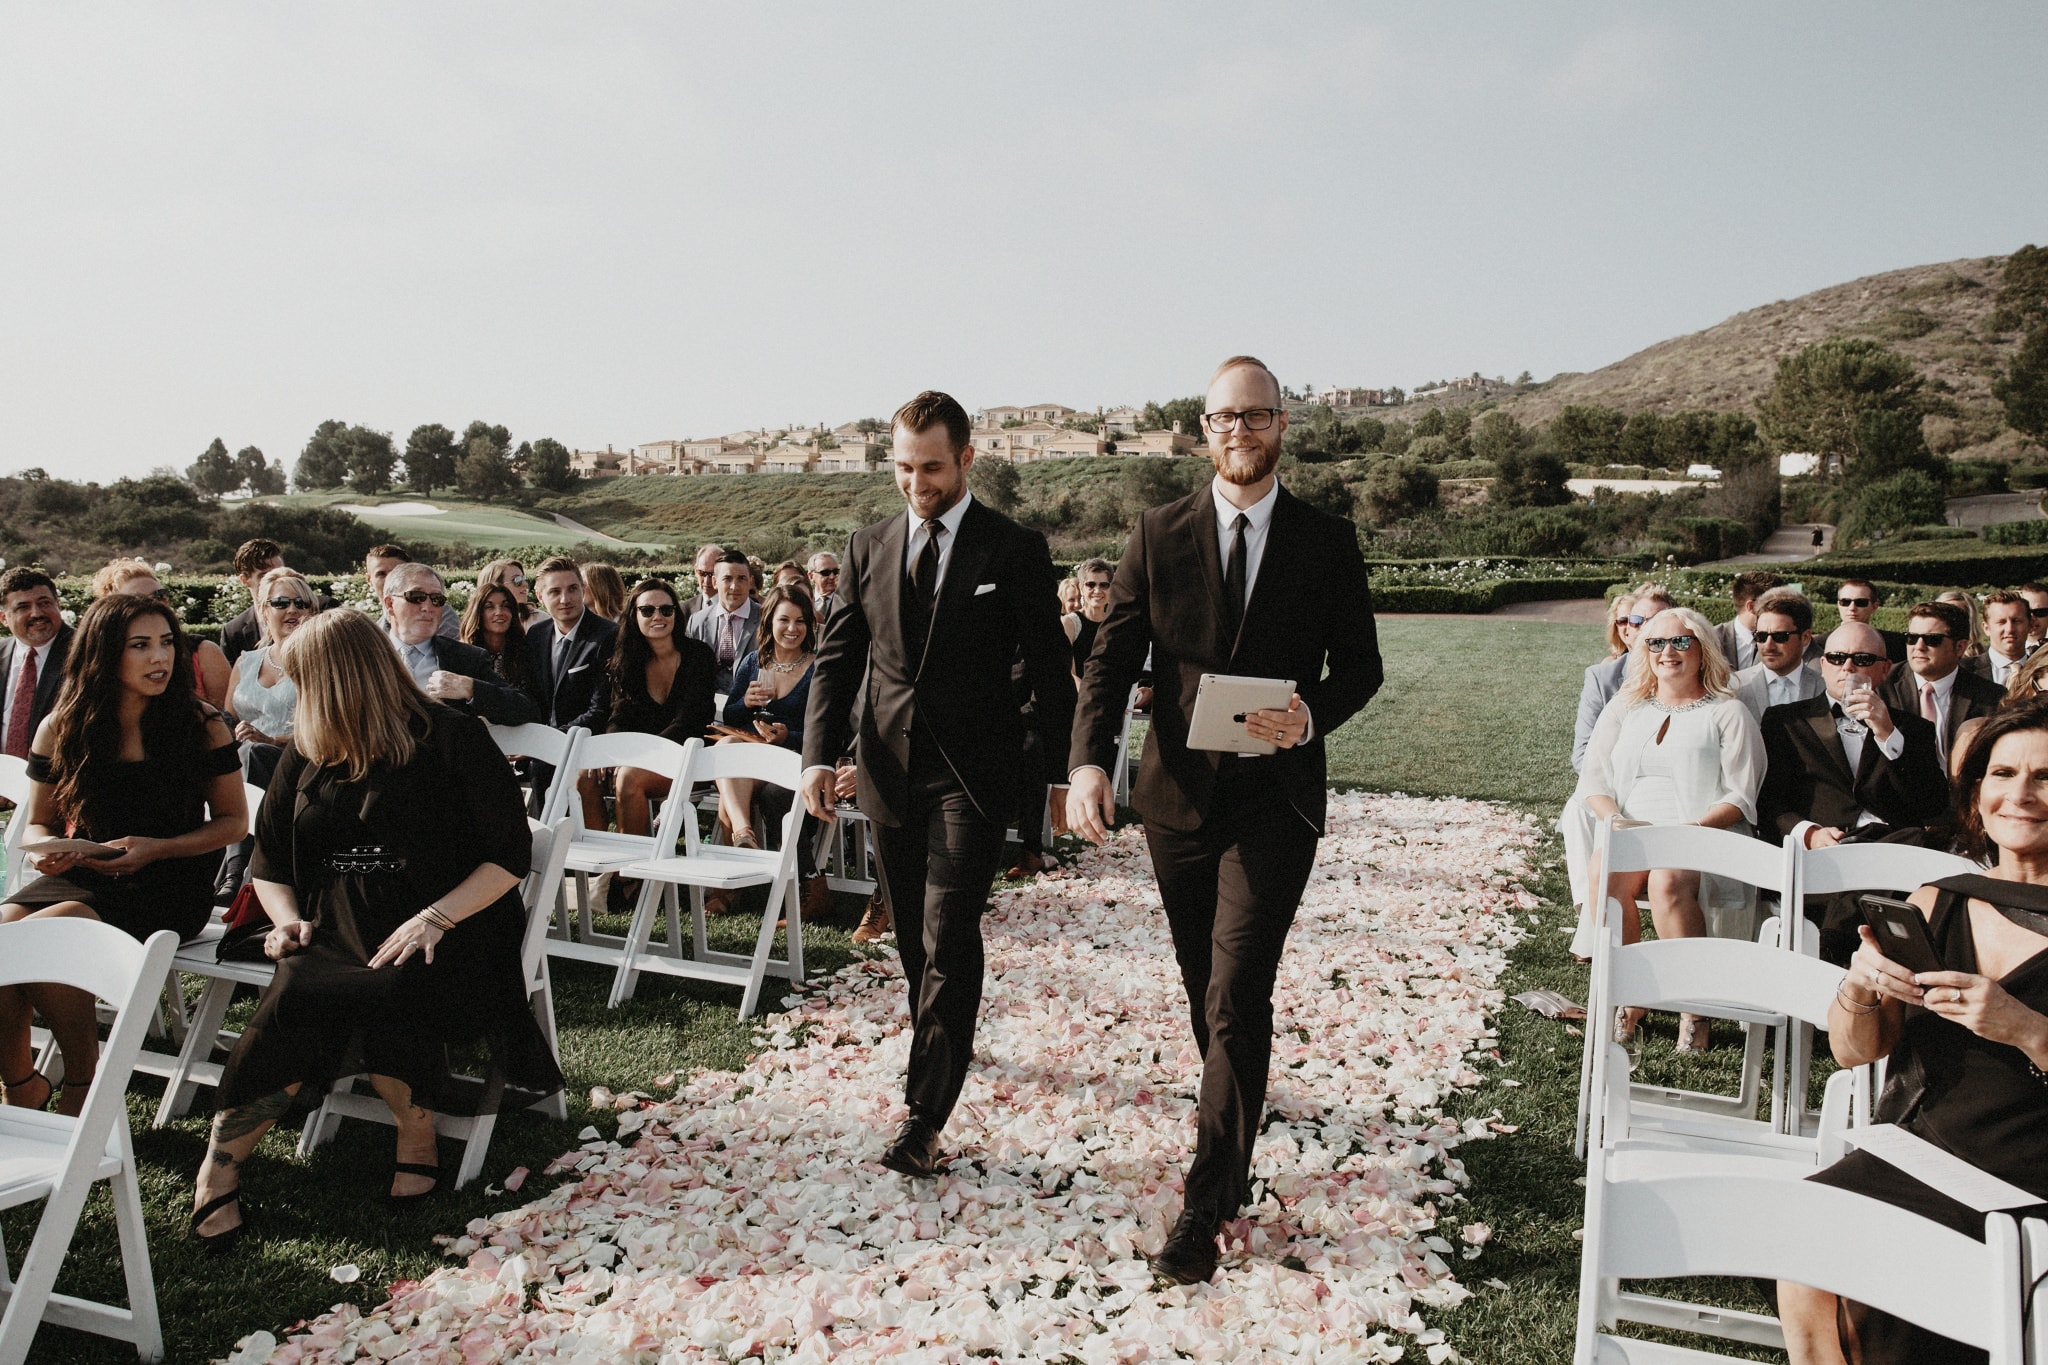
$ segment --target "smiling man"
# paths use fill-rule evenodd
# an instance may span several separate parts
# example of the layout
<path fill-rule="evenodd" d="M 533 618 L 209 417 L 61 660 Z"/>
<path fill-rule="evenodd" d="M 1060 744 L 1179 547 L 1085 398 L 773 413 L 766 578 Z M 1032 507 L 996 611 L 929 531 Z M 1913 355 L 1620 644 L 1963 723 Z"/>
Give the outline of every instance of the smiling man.
<path fill-rule="evenodd" d="M 19 565 L 0 574 L 0 606 L 9 635 L 0 645 L 0 752 L 26 760 L 34 733 L 53 703 L 61 684 L 73 629 L 64 623 L 53 578 L 37 569 Z"/>
<path fill-rule="evenodd" d="M 488 653 L 479 647 L 436 633 L 447 604 L 446 589 L 436 570 L 424 564 L 404 563 L 389 572 L 384 581 L 383 606 L 388 633 L 407 668 L 427 696 L 472 713 L 490 724 L 517 725 L 539 720 L 538 706 L 525 692 L 504 683 L 497 675 Z"/>

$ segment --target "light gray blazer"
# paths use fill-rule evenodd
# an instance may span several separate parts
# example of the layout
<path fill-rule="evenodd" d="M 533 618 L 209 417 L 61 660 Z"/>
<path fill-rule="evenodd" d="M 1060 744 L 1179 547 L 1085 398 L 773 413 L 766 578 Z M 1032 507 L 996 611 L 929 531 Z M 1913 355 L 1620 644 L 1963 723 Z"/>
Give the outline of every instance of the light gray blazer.
<path fill-rule="evenodd" d="M 1759 722 L 1764 711 L 1770 706 L 1767 667 L 1761 663 L 1736 673 L 1732 680 L 1735 695 Z M 1802 664 L 1795 674 L 1796 690 L 1794 701 L 1804 701 L 1819 695 L 1825 690 L 1824 679 L 1819 670 L 1808 664 Z"/>

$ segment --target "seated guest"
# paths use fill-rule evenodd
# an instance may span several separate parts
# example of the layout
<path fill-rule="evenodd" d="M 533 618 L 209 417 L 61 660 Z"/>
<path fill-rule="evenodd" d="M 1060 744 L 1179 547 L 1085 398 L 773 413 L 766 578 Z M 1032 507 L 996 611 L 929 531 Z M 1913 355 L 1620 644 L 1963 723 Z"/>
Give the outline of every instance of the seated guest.
<path fill-rule="evenodd" d="M 1853 578 L 1842 580 L 1837 592 L 1836 601 L 1842 623 L 1870 624 L 1878 601 L 1875 586 L 1867 580 Z M 1905 638 L 1898 632 L 1879 630 L 1887 656 L 1895 664 L 1905 662 Z"/>
<path fill-rule="evenodd" d="M 821 628 L 827 623 L 837 606 L 841 571 L 838 557 L 830 552 L 818 552 L 809 557 L 807 568 L 807 574 L 814 599 L 814 603 Z"/>
<path fill-rule="evenodd" d="M 490 723 L 513 726 L 538 720 L 539 710 L 530 696 L 500 679 L 489 655 L 479 647 L 436 634 L 447 601 L 445 587 L 436 570 L 424 564 L 412 563 L 399 565 L 386 576 L 383 606 L 387 631 L 411 677 L 428 697 L 451 705 Z"/>
<path fill-rule="evenodd" d="M 192 1227 L 209 1250 L 225 1250 L 248 1226 L 238 1202 L 241 1165 L 303 1084 L 323 1088 L 346 1070 L 364 1070 L 398 1124 L 391 1199 L 414 1202 L 434 1190 L 439 1175 L 433 1111 L 450 1107 L 449 1048 L 488 1041 L 496 1077 L 525 1097 L 552 1093 L 563 1079 L 530 1008 L 520 954 L 526 921 L 518 884 L 529 871 L 530 837 L 514 774 L 479 721 L 422 695 L 382 632 L 361 613 L 341 611 L 318 616 L 290 641 L 287 660 L 301 688 L 300 725 L 276 778 L 297 800 L 268 800 L 260 811 L 251 877 L 268 922 L 243 942 L 279 965 L 224 1068 L 209 1152 L 199 1171 Z"/>
<path fill-rule="evenodd" d="M 1986 650 L 1981 615 L 1975 597 L 1969 592 L 1958 590 L 1949 590 L 1938 594 L 1934 600 L 1955 605 L 1963 612 L 1967 625 L 1966 643 L 1961 657 L 1966 660 L 1980 655 Z"/>
<path fill-rule="evenodd" d="M 1642 619 L 1635 613 L 1635 594 L 1622 593 L 1609 604 L 1607 637 L 1608 651 L 1601 662 L 1587 667 L 1580 697 L 1571 762 L 1575 771 L 1582 768 L 1584 752 L 1600 713 L 1615 690 Z M 1591 917 L 1586 913 L 1588 892 L 1585 882 L 1597 823 L 1577 795 L 1568 799 L 1556 824 L 1563 840 L 1571 899 L 1578 916 L 1570 951 L 1577 960 L 1588 963 L 1592 955 Z M 1652 602 L 1670 605 L 1660 595 Z"/>
<path fill-rule="evenodd" d="M 220 637 L 220 646 L 227 661 L 232 665 L 240 654 L 256 647 L 261 641 L 262 631 L 255 591 L 265 574 L 284 565 L 282 549 L 274 540 L 258 537 L 245 542 L 236 550 L 233 559 L 234 575 L 251 594 L 251 605 L 224 625 Z"/>
<path fill-rule="evenodd" d="M 605 720 L 594 704 L 616 627 L 586 609 L 582 576 L 575 560 L 556 555 L 540 563 L 533 580 L 545 615 L 527 629 L 525 649 L 530 668 L 529 691 L 544 722 L 564 731 L 578 725 L 596 731 Z M 553 767 L 535 760 L 531 764 L 531 810 L 538 814 L 553 776 Z"/>
<path fill-rule="evenodd" d="M 606 563 L 594 562 L 583 565 L 582 571 L 588 608 L 604 619 L 618 624 L 625 603 L 626 586 L 622 577 L 616 568 Z"/>
<path fill-rule="evenodd" d="M 1813 613 L 1811 602 L 1794 589 L 1775 589 L 1754 606 L 1753 652 L 1760 662 L 1735 674 L 1733 684 L 1735 694 L 1759 721 L 1767 708 L 1817 697 L 1824 690 L 1821 672 L 1803 661 L 1811 640 Z"/>
<path fill-rule="evenodd" d="M 1081 592 L 1079 580 L 1072 574 L 1058 582 L 1056 589 L 1060 610 L 1063 616 L 1073 614 L 1079 611 L 1081 606 Z"/>
<path fill-rule="evenodd" d="M 2005 688 L 2011 673 L 2028 655 L 2027 639 L 2031 629 L 2031 609 L 2025 598 L 2014 592 L 2000 590 L 1988 594 L 1983 600 L 1983 613 L 1987 644 L 1985 652 L 1965 661 L 1964 668 L 1989 679 L 2001 689 Z"/>
<path fill-rule="evenodd" d="M 1754 828 L 1765 757 L 1757 723 L 1729 690 L 1730 675 L 1709 621 L 1690 609 L 1665 609 L 1642 625 L 1629 658 L 1626 679 L 1596 726 L 1576 793 L 1596 820 L 1615 815 L 1655 824 L 1691 824 L 1748 832 Z M 1619 900 L 1623 942 L 1637 942 L 1641 931 L 1635 902 L 1646 885 L 1659 938 L 1696 937 L 1706 933 L 1699 872 L 1661 870 L 1618 875 L 1609 881 L 1611 895 Z M 1701 1016 L 1682 1015 L 1677 1048 L 1680 1053 L 1703 1053 L 1708 1047 L 1709 1022 Z M 1631 1042 L 1643 1011 L 1619 1011 L 1614 1026 L 1615 1042 Z"/>
<path fill-rule="evenodd" d="M 1080 589 L 1081 605 L 1078 611 L 1063 615 L 1061 620 L 1072 650 L 1073 672 L 1078 684 L 1094 645 L 1100 624 L 1108 616 L 1110 588 L 1115 571 L 1107 560 L 1097 557 L 1084 561 L 1074 572 Z"/>
<path fill-rule="evenodd" d="M 629 594 L 591 710 L 601 718 L 594 731 L 656 734 L 679 744 L 708 737 L 714 720 L 713 689 L 715 666 L 709 647 L 679 632 L 680 602 L 673 585 L 651 578 L 636 584 Z M 640 768 L 617 768 L 613 777 L 619 828 L 622 832 L 644 836 L 650 829 L 649 802 L 669 795 L 671 781 Z M 589 770 L 580 775 L 579 788 L 586 827 L 599 830 L 606 826 L 598 770 Z M 620 895 L 631 889 L 623 883 L 613 883 Z"/>
<path fill-rule="evenodd" d="M 722 561 L 726 553 L 724 549 L 714 544 L 701 545 L 693 558 L 693 571 L 696 582 L 696 596 L 700 607 L 716 597 L 715 580 L 716 565 Z"/>
<path fill-rule="evenodd" d="M 111 858 L 52 851 L 27 855 L 37 877 L 5 898 L 0 922 L 67 916 L 99 919 L 142 940 L 162 929 L 190 939 L 209 919 L 221 849 L 244 835 L 248 812 L 234 742 L 221 716 L 194 695 L 188 639 L 169 608 L 146 597 L 114 593 L 92 604 L 77 627 L 66 685 L 53 712 L 38 726 L 29 756 L 30 796 L 24 812 L 27 842 L 77 836 L 122 850 Z M 61 1113 L 78 1115 L 97 1064 L 97 1012 L 91 993 L 57 984 L 0 987 L 0 1078 L 8 1105 L 42 1108 L 52 1099 L 51 1083 L 32 1067 L 31 1015 L 38 1012 L 51 1028 L 64 1059 Z"/>
<path fill-rule="evenodd" d="M 526 635 L 519 602 L 509 587 L 501 583 L 486 584 L 480 580 L 463 615 L 460 638 L 465 643 L 481 648 L 489 658 L 494 672 L 499 679 L 523 690 L 530 690 L 531 672 L 526 653 Z"/>
<path fill-rule="evenodd" d="M 489 562 L 478 574 L 475 588 L 479 592 L 488 585 L 504 588 L 515 605 L 517 621 L 522 629 L 531 623 L 533 609 L 529 599 L 529 583 L 520 561 L 509 559 L 500 559 Z"/>
<path fill-rule="evenodd" d="M 0 571 L 0 604 L 8 634 L 0 640 L 0 753 L 27 760 L 36 730 L 57 700 L 65 673 L 74 628 L 64 622 L 54 579 L 37 569 L 23 565 Z"/>
<path fill-rule="evenodd" d="M 412 562 L 412 558 L 403 547 L 393 543 L 385 543 L 371 548 L 365 555 L 364 566 L 365 577 L 372 596 L 381 603 L 385 596 L 385 577 L 401 564 Z M 444 605 L 436 633 L 452 639 L 459 638 L 460 617 L 453 607 Z"/>
<path fill-rule="evenodd" d="M 1620 686 L 1630 654 L 1614 654 L 1586 668 L 1578 708 L 1571 764 L 1575 771 L 1582 771 L 1586 752 L 1594 729 L 1607 703 Z M 1671 609 L 1674 604 L 1667 591 L 1658 585 L 1644 584 L 1631 594 L 1632 607 L 1622 622 L 1626 632 L 1621 637 L 1630 649 L 1644 622 L 1660 612 Z M 1610 645 L 1617 634 L 1610 630 Z"/>
<path fill-rule="evenodd" d="M 742 658 L 753 649 L 753 642 L 761 633 L 761 605 L 751 597 L 756 579 L 747 557 L 737 550 L 725 551 L 715 565 L 711 596 L 689 620 L 687 634 L 713 648 L 718 668 L 716 691 L 729 695 L 734 689 L 734 670 Z"/>
<path fill-rule="evenodd" d="M 257 609 L 262 630 L 260 644 L 237 659 L 230 672 L 229 709 L 236 721 L 234 736 L 245 743 L 280 748 L 290 741 L 298 692 L 280 664 L 279 646 L 319 611 L 311 586 L 291 569 L 276 569 L 265 575 L 259 583 Z M 271 764 L 260 764 L 266 774 Z"/>
<path fill-rule="evenodd" d="M 2048 691 L 2048 651 L 2035 650 L 2022 664 L 2011 670 L 1999 710 L 2003 710 Z M 1959 774 L 1962 762 L 1975 735 L 1987 718 L 1979 716 L 1964 721 L 1957 731 L 1949 760 L 1951 776 Z"/>
<path fill-rule="evenodd" d="M 1732 671 L 1738 673 L 1757 664 L 1757 652 L 1753 637 L 1757 624 L 1757 603 L 1764 594 L 1783 585 L 1784 580 L 1776 574 L 1764 571 L 1736 574 L 1731 584 L 1731 596 L 1736 611 L 1732 621 L 1716 626 L 1720 645 Z"/>
<path fill-rule="evenodd" d="M 1967 721 L 1994 713 L 2003 699 L 2002 691 L 1982 675 L 1961 667 L 1969 621 L 1962 608 L 1948 602 L 1921 602 L 1908 609 L 1907 669 L 1894 669 L 1884 688 L 1886 701 L 1896 709 L 1929 720 L 1934 726 L 1943 771 L 1952 771 L 1952 757 L 1961 746 L 1961 733 Z"/>
<path fill-rule="evenodd" d="M 2048 635 L 2048 588 L 2037 582 L 2030 582 L 2015 590 L 2028 602 L 2032 624 L 2026 646 L 2030 653 L 2038 649 Z"/>
<path fill-rule="evenodd" d="M 770 579 L 770 587 L 792 587 L 808 585 L 808 576 L 803 567 L 793 560 L 786 560 L 776 567 Z"/>
<path fill-rule="evenodd" d="M 763 622 L 753 648 L 738 664 L 718 732 L 718 743 L 766 742 L 799 752 L 819 634 L 809 594 L 801 589 L 772 589 L 762 604 Z M 759 847 L 754 828 L 754 802 L 758 783 L 748 779 L 718 779 L 720 828 L 733 846 L 745 848 Z M 824 880 L 805 869 L 806 914 L 816 914 L 825 904 Z M 718 906 L 723 911 L 731 898 L 721 895 Z M 707 897 L 707 913 L 713 898 Z"/>
<path fill-rule="evenodd" d="M 2048 999 L 2048 716 L 2048 702 L 2030 699 L 1987 721 L 1964 766 L 1957 799 L 1965 850 L 1990 865 L 1986 873 L 1944 878 L 1913 894 L 1944 970 L 1917 975 L 1884 954 L 1869 927 L 1858 928 L 1861 943 L 1830 1010 L 1827 1035 L 1835 1060 L 1846 1069 L 1888 1058 L 1888 1078 L 1876 1108 L 1875 1121 L 1895 1123 L 1976 1168 L 2048 1201 Z M 1927 1365 L 1985 1359 L 1985 1354 L 1820 1289 L 1780 1282 L 1777 1297 L 1791 1360 L 1799 1365 L 1852 1359 L 1867 1365 Z M 1892 1204 L 1981 1242 L 1985 1215 L 1874 1156 L 1855 1150 L 1810 1179 Z M 2048 1210 L 2037 1204 L 2007 1211 L 2020 1218 L 2042 1217 Z"/>
<path fill-rule="evenodd" d="M 171 595 L 158 579 L 153 567 L 140 559 L 115 559 L 94 574 L 91 592 L 94 601 L 116 591 L 147 598 L 171 608 Z M 195 689 L 200 700 L 217 709 L 225 708 L 229 691 L 230 665 L 222 650 L 211 641 L 193 638 L 191 642 Z"/>

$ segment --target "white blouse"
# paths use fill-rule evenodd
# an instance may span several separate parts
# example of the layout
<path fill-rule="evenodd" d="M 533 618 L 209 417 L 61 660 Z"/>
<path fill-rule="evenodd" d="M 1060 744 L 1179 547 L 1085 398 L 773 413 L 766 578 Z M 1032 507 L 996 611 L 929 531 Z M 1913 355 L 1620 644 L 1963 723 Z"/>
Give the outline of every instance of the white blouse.
<path fill-rule="evenodd" d="M 1630 800 L 1648 760 L 1669 783 L 1664 793 L 1674 792 L 1681 819 L 1696 822 L 1718 803 L 1735 807 L 1752 829 L 1756 821 L 1756 799 L 1767 761 L 1759 726 L 1746 707 L 1730 694 L 1684 709 L 1668 712 L 1649 702 L 1635 702 L 1617 694 L 1603 710 L 1592 737 L 1576 793 L 1580 801 L 1597 794 L 1612 798 L 1625 816 L 1641 818 L 1630 811 Z M 1668 720 L 1661 744 L 1654 742 Z"/>

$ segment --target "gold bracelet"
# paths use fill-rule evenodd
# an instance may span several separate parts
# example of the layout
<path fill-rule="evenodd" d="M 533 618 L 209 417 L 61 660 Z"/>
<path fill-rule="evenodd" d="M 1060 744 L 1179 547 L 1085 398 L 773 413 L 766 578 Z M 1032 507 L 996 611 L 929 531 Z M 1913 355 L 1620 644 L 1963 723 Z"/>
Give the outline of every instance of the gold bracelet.
<path fill-rule="evenodd" d="M 1869 1003 L 1857 1001 L 1845 993 L 1848 982 L 1846 978 L 1838 985 L 1836 997 L 1847 1013 L 1859 1016 L 1867 1015 L 1877 1012 L 1882 1006 L 1884 998 L 1880 995 Z"/>
<path fill-rule="evenodd" d="M 455 922 L 435 906 L 430 904 L 416 916 L 445 934 L 455 928 Z"/>

